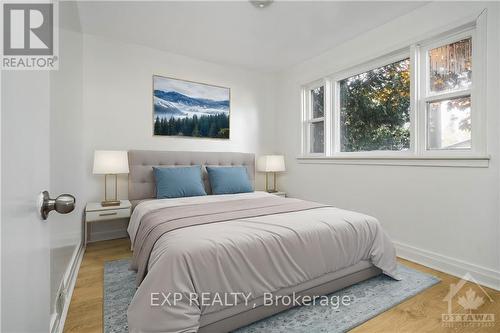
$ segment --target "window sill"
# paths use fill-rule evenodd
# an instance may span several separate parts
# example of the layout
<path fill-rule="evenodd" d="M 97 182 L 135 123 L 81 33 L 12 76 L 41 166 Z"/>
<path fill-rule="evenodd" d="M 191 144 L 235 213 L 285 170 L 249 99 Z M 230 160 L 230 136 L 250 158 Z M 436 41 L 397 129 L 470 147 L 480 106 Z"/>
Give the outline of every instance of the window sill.
<path fill-rule="evenodd" d="M 330 164 L 353 165 L 372 165 L 407 166 L 443 167 L 461 167 L 484 168 L 489 167 L 489 163 L 490 157 L 487 155 L 481 155 L 477 156 L 406 156 L 337 156 L 333 157 L 319 156 L 301 156 L 297 157 L 298 162 L 302 164 Z"/>

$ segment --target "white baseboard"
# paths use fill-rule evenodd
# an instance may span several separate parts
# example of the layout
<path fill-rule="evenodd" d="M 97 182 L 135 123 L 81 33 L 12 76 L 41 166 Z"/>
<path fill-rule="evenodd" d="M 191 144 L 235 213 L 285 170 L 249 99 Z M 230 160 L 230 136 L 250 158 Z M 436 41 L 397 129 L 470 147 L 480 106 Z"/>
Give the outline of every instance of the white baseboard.
<path fill-rule="evenodd" d="M 411 246 L 393 241 L 396 248 L 397 255 L 402 258 L 415 262 L 436 270 L 461 278 L 467 273 L 469 273 L 476 279 L 478 283 L 496 290 L 500 290 L 500 272 L 463 261 Z"/>
<path fill-rule="evenodd" d="M 57 315 L 53 315 L 51 322 L 50 333 L 62 333 L 64 329 L 64 326 L 72 296 L 78 275 L 79 270 L 83 257 L 85 249 L 81 241 L 75 251 L 67 270 L 63 278 L 62 287 L 61 293 L 62 293 L 64 297 L 63 299 L 64 301 L 61 314 L 58 319 Z"/>

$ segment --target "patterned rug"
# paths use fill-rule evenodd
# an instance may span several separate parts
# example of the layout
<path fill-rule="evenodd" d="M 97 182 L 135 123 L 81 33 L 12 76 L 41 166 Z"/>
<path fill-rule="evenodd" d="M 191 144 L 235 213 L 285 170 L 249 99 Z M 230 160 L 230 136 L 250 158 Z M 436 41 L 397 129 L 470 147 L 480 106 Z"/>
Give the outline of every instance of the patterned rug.
<path fill-rule="evenodd" d="M 306 332 L 317 333 L 321 332 L 330 333 L 345 332 L 355 327 L 428 288 L 440 281 L 435 277 L 398 264 L 398 272 L 402 279 L 401 281 L 396 281 L 384 275 L 378 276 L 333 293 L 329 297 L 340 300 L 345 295 L 351 297 L 349 306 L 320 305 L 296 307 L 239 329 L 233 333 L 297 333 Z M 104 333 L 128 333 L 126 311 L 135 292 L 135 272 L 128 271 L 129 259 L 105 262 L 104 277 Z"/>

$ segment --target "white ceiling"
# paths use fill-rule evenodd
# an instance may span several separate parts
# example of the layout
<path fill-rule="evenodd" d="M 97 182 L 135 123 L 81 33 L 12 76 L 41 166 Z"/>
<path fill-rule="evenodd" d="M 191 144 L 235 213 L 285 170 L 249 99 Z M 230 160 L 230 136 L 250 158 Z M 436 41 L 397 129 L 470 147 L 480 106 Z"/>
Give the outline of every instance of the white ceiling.
<path fill-rule="evenodd" d="M 123 2 L 79 2 L 78 6 L 81 28 L 84 33 L 100 35 L 126 42 L 139 44 L 162 50 L 213 62 L 240 66 L 250 69 L 270 72 L 280 70 L 315 56 L 330 48 L 425 4 L 421 2 L 284 2 L 276 1 L 268 7 L 263 9 L 256 8 L 247 1 L 229 2 Z"/>

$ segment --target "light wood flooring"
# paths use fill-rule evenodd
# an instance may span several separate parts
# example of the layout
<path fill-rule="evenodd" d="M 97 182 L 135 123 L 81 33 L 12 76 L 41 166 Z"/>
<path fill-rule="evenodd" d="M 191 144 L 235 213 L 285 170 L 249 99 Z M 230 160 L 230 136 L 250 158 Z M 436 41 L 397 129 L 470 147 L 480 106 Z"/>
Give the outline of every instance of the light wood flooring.
<path fill-rule="evenodd" d="M 357 333 L 387 333 L 396 332 L 400 333 L 443 332 L 449 333 L 476 332 L 483 332 L 487 333 L 500 332 L 500 292 L 487 288 L 483 288 L 493 300 L 491 303 L 478 287 L 468 283 L 463 289 L 462 295 L 470 288 L 484 299 L 484 304 L 472 313 L 490 313 L 495 314 L 496 325 L 492 327 L 442 327 L 441 315 L 447 312 L 447 303 L 442 300 L 449 291 L 450 283 L 457 283 L 459 279 L 455 277 L 400 258 L 399 261 L 407 266 L 438 277 L 441 282 L 355 328 L 350 332 Z M 80 269 L 71 302 L 64 330 L 65 333 L 102 333 L 103 321 L 103 272 L 104 262 L 124 258 L 131 257 L 130 244 L 129 239 L 117 239 L 119 240 L 104 241 L 88 244 Z"/>

